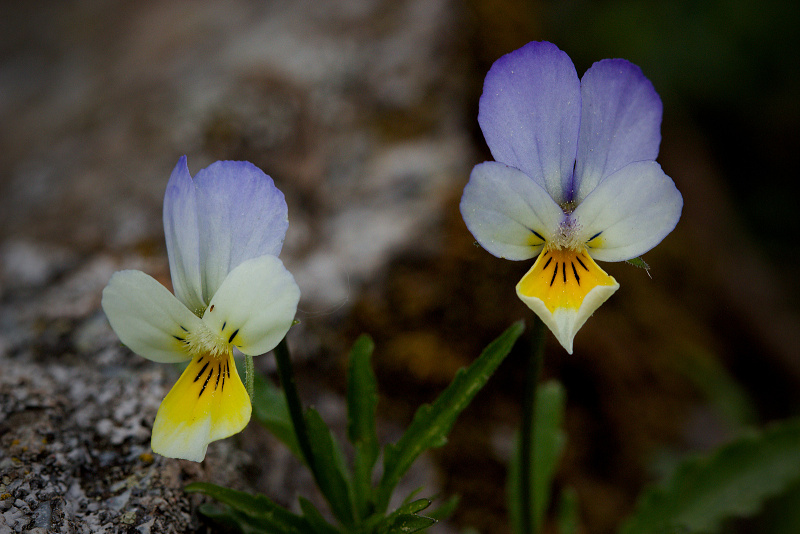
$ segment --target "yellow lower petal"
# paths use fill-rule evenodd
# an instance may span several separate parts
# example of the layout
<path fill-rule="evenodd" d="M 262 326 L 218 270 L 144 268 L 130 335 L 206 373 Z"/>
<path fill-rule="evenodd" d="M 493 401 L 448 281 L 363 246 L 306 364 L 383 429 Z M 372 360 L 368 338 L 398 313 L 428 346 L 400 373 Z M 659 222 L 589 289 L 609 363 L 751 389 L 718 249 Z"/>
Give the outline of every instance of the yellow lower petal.
<path fill-rule="evenodd" d="M 574 336 L 590 315 L 618 289 L 619 285 L 614 278 L 605 273 L 584 250 L 578 251 L 566 249 L 545 249 L 529 271 L 515 287 L 519 298 L 535 312 L 554 334 L 565 349 L 571 354 Z"/>
<path fill-rule="evenodd" d="M 218 356 L 206 354 L 195 357 L 188 366 L 161 404 L 154 423 L 151 442 L 153 451 L 164 456 L 202 462 L 210 442 L 228 437 L 241 431 L 249 421 L 252 409 L 248 394 L 237 372 L 231 352 L 226 355 Z"/>

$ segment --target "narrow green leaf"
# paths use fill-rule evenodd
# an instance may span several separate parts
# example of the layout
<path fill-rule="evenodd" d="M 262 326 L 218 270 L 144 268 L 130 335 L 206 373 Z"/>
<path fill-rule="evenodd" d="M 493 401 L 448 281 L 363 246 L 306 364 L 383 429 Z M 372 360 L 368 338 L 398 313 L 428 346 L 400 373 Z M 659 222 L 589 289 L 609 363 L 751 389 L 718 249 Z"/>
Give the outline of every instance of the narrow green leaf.
<path fill-rule="evenodd" d="M 438 521 L 447 520 L 453 513 L 457 507 L 460 501 L 460 495 L 453 495 L 433 510 L 426 515 Z"/>
<path fill-rule="evenodd" d="M 532 453 L 534 469 L 529 493 L 533 498 L 535 532 L 540 530 L 544 516 L 549 504 L 553 477 L 565 442 L 565 435 L 562 429 L 562 424 L 565 405 L 565 390 L 556 380 L 539 385 L 536 392 L 535 411 L 532 445 L 533 449 Z M 521 503 L 522 497 L 519 492 L 520 462 L 521 455 L 519 453 L 520 440 L 518 436 L 517 447 L 510 466 L 507 491 L 509 496 L 509 511 L 515 532 L 522 532 L 520 508 L 524 506 L 530 507 L 532 503 Z"/>
<path fill-rule="evenodd" d="M 417 532 L 426 528 L 436 523 L 435 519 L 417 514 L 430 506 L 431 501 L 427 499 L 419 499 L 414 501 L 408 502 L 401 506 L 396 510 L 384 518 L 375 530 L 377 534 L 401 534 Z"/>
<path fill-rule="evenodd" d="M 274 534 L 294 534 L 300 532 L 304 534 L 312 534 L 315 532 L 310 525 L 305 526 L 303 530 L 297 530 L 293 528 L 286 530 L 273 522 L 249 516 L 240 512 L 233 510 L 230 506 L 224 505 L 220 507 L 208 503 L 204 503 L 199 508 L 199 513 L 204 516 L 217 527 L 221 532 L 240 532 L 243 534 L 263 534 L 268 532 Z"/>
<path fill-rule="evenodd" d="M 359 518 L 365 518 L 373 512 L 373 505 L 370 501 L 372 492 L 372 473 L 379 454 L 376 424 L 376 412 L 378 399 L 376 379 L 371 366 L 371 356 L 375 345 L 369 336 L 363 335 L 356 340 L 350 353 L 347 384 L 348 422 L 348 436 L 355 449 L 353 485 L 355 503 Z"/>
<path fill-rule="evenodd" d="M 252 527 L 254 523 L 275 532 L 298 533 L 309 532 L 308 526 L 302 518 L 290 512 L 261 494 L 252 494 L 219 486 L 214 484 L 203 482 L 197 482 L 187 485 L 184 489 L 187 493 L 198 492 L 203 493 L 229 506 L 233 511 L 238 513 L 228 516 L 235 518 L 241 514 L 237 523 L 241 523 L 244 517 L 250 522 Z"/>
<path fill-rule="evenodd" d="M 444 445 L 455 420 L 481 388 L 485 385 L 492 373 L 508 354 L 516 341 L 524 329 L 524 323 L 520 321 L 511 326 L 485 349 L 478 359 L 467 368 L 459 370 L 451 383 L 432 405 L 424 405 L 419 408 L 405 433 L 396 444 L 387 446 L 384 453 L 384 472 L 378 487 L 377 510 L 386 511 L 392 492 L 400 479 L 419 455 L 426 450 Z"/>
<path fill-rule="evenodd" d="M 351 493 L 348 483 L 343 458 L 340 447 L 329 429 L 317 411 L 313 409 L 307 409 L 305 417 L 312 453 L 316 463 L 317 473 L 317 482 L 320 490 L 328 501 L 335 516 L 345 525 L 350 526 L 354 524 L 353 507 L 351 501 Z"/>
<path fill-rule="evenodd" d="M 558 534 L 577 534 L 579 523 L 579 510 L 577 493 L 572 487 L 567 487 L 562 491 L 558 505 Z"/>
<path fill-rule="evenodd" d="M 378 449 L 375 420 L 375 416 L 378 397 L 376 379 L 371 367 L 371 356 L 374 349 L 374 343 L 368 335 L 362 335 L 356 341 L 351 350 L 349 361 L 347 382 L 348 424 L 348 437 L 353 444 L 362 443 L 372 445 L 377 453 Z"/>
<path fill-rule="evenodd" d="M 761 432 L 754 432 L 718 449 L 708 458 L 690 458 L 681 463 L 666 486 L 653 488 L 643 493 L 633 514 L 623 525 L 621 534 L 633 534 L 669 531 L 683 531 L 695 533 L 716 533 L 725 518 L 749 516 L 758 511 L 765 500 L 780 493 L 800 479 L 800 419 L 795 419 L 777 424 Z"/>
<path fill-rule="evenodd" d="M 279 440 L 298 458 L 302 461 L 304 460 L 299 447 L 292 423 L 285 397 L 282 392 L 267 379 L 258 373 L 253 373 L 254 382 L 253 417 Z"/>
<path fill-rule="evenodd" d="M 415 515 L 401 515 L 396 517 L 384 532 L 387 534 L 405 534 L 417 532 L 425 529 L 436 523 L 436 520 L 428 517 Z"/>
<path fill-rule="evenodd" d="M 800 530 L 800 480 L 798 480 L 783 494 L 770 501 L 761 515 L 761 519 L 758 530 L 759 534 L 797 534 Z"/>
<path fill-rule="evenodd" d="M 735 429 L 754 425 L 758 419 L 756 406 L 745 388 L 731 374 L 714 354 L 698 345 L 686 347 L 686 356 L 674 359 L 679 368 L 707 398 L 714 407 L 727 421 Z"/>
<path fill-rule="evenodd" d="M 255 533 L 254 526 L 249 525 L 247 520 L 242 514 L 238 514 L 232 511 L 229 506 L 222 507 L 208 503 L 203 503 L 197 508 L 200 515 L 205 517 L 218 528 L 227 532 L 241 532 L 245 534 Z"/>
<path fill-rule="evenodd" d="M 312 527 L 314 532 L 318 534 L 340 534 L 340 531 L 328 523 L 316 508 L 309 500 L 299 496 L 299 501 L 303 516 Z"/>

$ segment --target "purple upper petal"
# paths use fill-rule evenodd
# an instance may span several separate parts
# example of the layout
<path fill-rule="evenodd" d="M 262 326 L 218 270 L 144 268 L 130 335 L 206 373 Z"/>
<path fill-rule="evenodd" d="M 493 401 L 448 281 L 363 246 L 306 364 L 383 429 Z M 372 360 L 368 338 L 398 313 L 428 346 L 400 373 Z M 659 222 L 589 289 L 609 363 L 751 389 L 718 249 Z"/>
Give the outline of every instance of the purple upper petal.
<path fill-rule="evenodd" d="M 520 170 L 540 184 L 558 204 L 571 200 L 572 176 L 576 155 L 581 105 L 580 83 L 573 64 L 568 55 L 549 42 L 532 42 L 498 59 L 487 74 L 479 107 L 479 123 L 495 160 Z"/>
<path fill-rule="evenodd" d="M 192 179 L 184 156 L 179 161 L 170 177 L 165 195 L 163 218 L 173 286 L 176 296 L 196 314 L 201 315 L 228 273 L 244 261 L 264 255 L 276 256 L 280 253 L 288 224 L 288 209 L 283 195 L 275 186 L 271 178 L 249 162 L 223 161 L 217 162 L 202 170 Z"/>
<path fill-rule="evenodd" d="M 228 161 L 219 161 L 198 172 L 194 180 L 197 205 L 201 278 L 204 301 L 207 305 L 230 271 L 246 260 L 265 255 L 279 256 L 288 226 L 288 209 L 282 192 L 276 188 L 271 178 L 250 162 Z"/>
<path fill-rule="evenodd" d="M 200 314 L 206 305 L 202 295 L 199 247 L 199 235 L 194 184 L 187 166 L 187 158 L 183 155 L 174 169 L 167 185 L 163 208 L 163 221 L 173 289 L 177 298 L 196 314 Z"/>
<path fill-rule="evenodd" d="M 575 200 L 579 203 L 605 178 L 633 161 L 654 161 L 658 154 L 661 135 L 662 103 L 651 83 L 636 65 L 621 59 L 610 59 L 597 62 L 585 73 L 581 81 L 582 108 L 575 176 Z"/>

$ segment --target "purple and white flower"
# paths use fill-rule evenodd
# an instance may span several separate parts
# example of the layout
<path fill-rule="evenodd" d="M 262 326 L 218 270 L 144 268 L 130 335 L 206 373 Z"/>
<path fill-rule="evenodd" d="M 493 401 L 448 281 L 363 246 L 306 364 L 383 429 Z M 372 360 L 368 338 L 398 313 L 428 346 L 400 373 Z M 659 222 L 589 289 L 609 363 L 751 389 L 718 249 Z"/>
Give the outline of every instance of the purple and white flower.
<path fill-rule="evenodd" d="M 184 155 L 173 170 L 165 194 L 163 214 L 167 248 L 174 295 L 152 277 L 138 270 L 116 272 L 103 292 L 102 306 L 112 327 L 124 344 L 141 356 L 160 363 L 190 362 L 160 406 L 154 423 L 151 444 L 157 454 L 201 462 L 210 442 L 239 433 L 251 419 L 251 402 L 233 361 L 233 347 L 252 357 L 270 351 L 284 338 L 294 319 L 301 291 L 278 257 L 288 226 L 288 209 L 283 195 L 275 186 L 271 178 L 249 162 L 222 161 L 214 163 L 191 178 Z"/>
<path fill-rule="evenodd" d="M 638 67 L 623 59 L 597 61 L 580 80 L 569 56 L 549 42 L 532 42 L 498 59 L 488 72 L 479 106 L 479 123 L 495 161 L 476 165 L 463 192 L 460 208 L 467 227 L 482 247 L 497 257 L 515 260 L 539 259 L 516 286 L 517 294 L 542 320 L 570 354 L 575 334 L 589 317 L 620 285 L 594 262 L 631 260 L 653 248 L 676 227 L 683 205 L 681 194 L 655 161 L 659 151 L 662 104 L 654 88 Z"/>

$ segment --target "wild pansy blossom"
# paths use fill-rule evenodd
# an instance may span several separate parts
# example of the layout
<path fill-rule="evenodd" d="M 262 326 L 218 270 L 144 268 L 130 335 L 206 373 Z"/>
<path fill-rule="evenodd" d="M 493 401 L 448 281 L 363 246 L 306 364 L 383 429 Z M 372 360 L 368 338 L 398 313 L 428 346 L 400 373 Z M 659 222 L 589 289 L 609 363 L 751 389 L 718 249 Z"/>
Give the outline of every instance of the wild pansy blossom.
<path fill-rule="evenodd" d="M 661 100 L 640 68 L 621 58 L 596 62 L 580 80 L 569 57 L 550 42 L 533 42 L 498 59 L 488 72 L 479 104 L 479 123 L 495 161 L 475 165 L 459 205 L 466 224 L 478 243 L 494 256 L 514 260 L 538 259 L 516 286 L 517 296 L 539 316 L 570 354 L 575 334 L 587 319 L 620 285 L 594 262 L 634 259 L 657 245 L 677 224 L 683 204 L 681 194 L 655 161 L 660 144 Z"/>
<path fill-rule="evenodd" d="M 192 180 L 184 155 L 173 170 L 165 193 L 163 219 L 174 295 L 154 279 L 141 271 L 128 270 L 115 273 L 103 292 L 102 306 L 112 327 L 124 344 L 141 356 L 160 363 L 190 362 L 162 403 L 154 421 L 151 444 L 153 451 L 164 456 L 202 461 L 209 443 L 241 432 L 251 417 L 251 402 L 234 365 L 233 348 L 252 356 L 269 352 L 284 338 L 294 319 L 300 292 L 293 278 L 278 258 L 288 225 L 286 201 L 269 176 L 248 162 L 221 161 L 201 170 Z"/>

